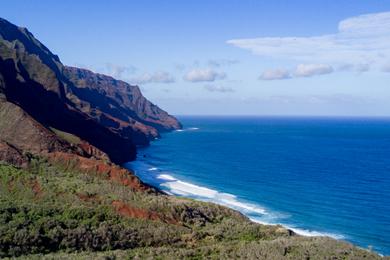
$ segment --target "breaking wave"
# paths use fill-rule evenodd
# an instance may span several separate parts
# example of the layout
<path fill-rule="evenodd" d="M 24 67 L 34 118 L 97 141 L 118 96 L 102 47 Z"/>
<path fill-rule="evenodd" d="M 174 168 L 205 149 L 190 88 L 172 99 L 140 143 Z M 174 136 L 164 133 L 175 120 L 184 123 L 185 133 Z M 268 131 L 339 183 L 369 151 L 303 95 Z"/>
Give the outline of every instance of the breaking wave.
<path fill-rule="evenodd" d="M 273 225 L 280 224 L 300 235 L 307 236 L 325 236 L 337 239 L 345 239 L 345 237 L 339 234 L 323 232 L 298 228 L 287 224 L 283 224 L 282 220 L 288 218 L 288 215 L 278 212 L 271 211 L 260 205 L 241 200 L 235 195 L 218 191 L 216 190 L 190 183 L 176 178 L 169 172 L 163 171 L 156 167 L 150 165 L 144 161 L 136 161 L 125 164 L 125 166 L 133 170 L 137 176 L 141 178 L 145 182 L 150 184 L 156 186 L 168 194 L 192 198 L 208 202 L 212 202 L 221 205 L 226 206 L 239 211 L 249 217 L 253 221 L 260 224 Z"/>

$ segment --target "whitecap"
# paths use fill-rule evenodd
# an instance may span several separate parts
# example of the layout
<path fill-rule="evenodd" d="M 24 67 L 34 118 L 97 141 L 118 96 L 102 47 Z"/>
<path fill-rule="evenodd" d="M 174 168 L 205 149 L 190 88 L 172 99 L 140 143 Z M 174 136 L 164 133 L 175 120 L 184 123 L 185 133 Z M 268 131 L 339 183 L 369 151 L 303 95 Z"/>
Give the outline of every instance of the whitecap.
<path fill-rule="evenodd" d="M 287 225 L 283 225 L 284 227 L 289 229 L 293 231 L 297 234 L 304 236 L 311 237 L 317 236 L 326 237 L 330 237 L 336 239 L 345 239 L 345 237 L 343 235 L 339 234 L 324 232 L 320 232 L 312 230 L 303 229 L 292 227 Z"/>
<path fill-rule="evenodd" d="M 278 212 L 270 211 L 257 204 L 245 202 L 238 199 L 236 195 L 220 192 L 216 190 L 193 184 L 188 182 L 182 181 L 172 176 L 170 173 L 164 172 L 159 169 L 141 161 L 137 161 L 126 164 L 126 166 L 134 170 L 137 176 L 138 176 L 143 180 L 153 185 L 157 185 L 168 194 L 188 197 L 205 201 L 211 202 L 232 208 L 241 212 L 249 217 L 254 222 L 266 225 L 276 225 L 280 224 L 286 228 L 291 230 L 300 235 L 305 236 L 324 236 L 339 239 L 346 239 L 343 235 L 333 233 L 323 232 L 298 228 L 294 226 L 290 226 L 283 223 L 277 223 L 282 219 L 287 218 L 290 216 Z"/>
<path fill-rule="evenodd" d="M 170 175 L 166 174 L 161 174 L 156 177 L 159 179 L 174 181 L 178 179 L 176 179 Z"/>
<path fill-rule="evenodd" d="M 322 232 L 311 230 L 298 228 L 288 225 L 281 223 L 274 223 L 262 220 L 263 219 L 257 218 L 250 218 L 251 221 L 261 224 L 266 225 L 280 225 L 287 229 L 291 230 L 297 234 L 302 236 L 311 237 L 330 237 L 336 239 L 345 239 L 345 236 L 338 234 L 326 232 Z"/>
<path fill-rule="evenodd" d="M 205 201 L 209 201 L 232 208 L 247 214 L 264 215 L 268 214 L 266 209 L 258 205 L 242 201 L 232 194 L 220 192 L 216 190 L 186 182 L 173 177 L 170 173 L 164 172 L 157 168 L 145 162 L 137 161 L 126 164 L 126 166 L 134 170 L 136 175 L 140 177 L 143 180 L 153 185 L 161 186 L 160 188 L 170 194 L 189 197 Z"/>
<path fill-rule="evenodd" d="M 211 201 L 215 203 L 233 208 L 246 213 L 267 214 L 266 210 L 260 206 L 249 203 L 245 203 L 238 200 L 236 196 L 231 194 L 218 192 L 218 191 L 186 182 L 179 180 L 175 178 L 170 175 L 165 174 L 161 174 L 156 178 L 166 180 L 168 181 L 159 185 L 169 189 L 170 192 L 177 195 L 184 196 L 194 197 L 202 200 Z"/>
<path fill-rule="evenodd" d="M 188 128 L 174 130 L 177 132 L 191 131 L 195 131 L 200 129 L 197 127 L 190 127 Z"/>
<path fill-rule="evenodd" d="M 161 184 L 161 185 L 170 189 L 171 191 L 172 192 L 177 193 L 181 195 L 189 195 L 208 198 L 211 199 L 215 197 L 218 193 L 217 191 L 203 187 L 199 186 L 186 182 L 175 179 L 173 180 L 175 181 L 171 181 Z"/>

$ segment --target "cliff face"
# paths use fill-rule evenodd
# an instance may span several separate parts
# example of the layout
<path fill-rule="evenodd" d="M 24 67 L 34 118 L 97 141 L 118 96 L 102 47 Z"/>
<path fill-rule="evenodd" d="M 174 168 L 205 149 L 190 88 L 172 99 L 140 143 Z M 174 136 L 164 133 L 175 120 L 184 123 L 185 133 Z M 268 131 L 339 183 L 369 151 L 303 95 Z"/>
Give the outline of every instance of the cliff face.
<path fill-rule="evenodd" d="M 35 259 L 70 258 L 132 258 L 195 259 L 211 258 L 232 259 L 236 258 L 251 259 L 329 259 L 381 259 L 378 255 L 357 248 L 345 243 L 326 238 L 303 238 L 279 226 L 267 226 L 255 224 L 238 212 L 218 205 L 168 196 L 142 182 L 133 173 L 110 162 L 121 163 L 135 158 L 135 144 L 147 144 L 149 140 L 158 136 L 159 132 L 180 128 L 179 122 L 143 97 L 138 87 L 86 70 L 62 66 L 58 57 L 54 55 L 25 29 L 17 27 L 0 18 L 0 241 L 0 258 L 23 256 Z"/>
<path fill-rule="evenodd" d="M 70 67 L 64 67 L 64 75 L 72 82 L 67 91 L 67 95 L 74 105 L 76 107 L 103 125 L 122 136 L 131 138 L 137 144 L 144 144 L 154 138 L 159 136 L 159 131 L 167 131 L 181 128 L 180 123 L 173 117 L 146 99 L 141 93 L 138 87 L 102 74 L 97 74 L 85 69 Z"/>
<path fill-rule="evenodd" d="M 180 124 L 176 119 L 154 105 L 144 98 L 137 87 L 112 78 L 85 70 L 63 66 L 58 57 L 53 54 L 30 33 L 27 29 L 18 27 L 0 18 L 0 94 L 2 103 L 9 102 L 19 107 L 43 129 L 54 128 L 76 136 L 107 154 L 113 162 L 122 163 L 134 159 L 136 154 L 135 145 L 140 144 L 146 145 L 152 139 L 159 135 L 159 131 L 180 128 Z M 0 139 L 4 139 L 12 134 L 10 124 L 3 120 L 0 131 Z M 34 142 L 45 142 L 35 138 L 29 139 L 18 135 L 14 135 L 25 139 L 31 146 L 42 145 Z M 17 125 L 28 132 L 22 119 Z M 15 138 L 12 142 L 19 142 Z"/>
<path fill-rule="evenodd" d="M 12 103 L 2 101 L 4 102 L 0 102 L 0 134 L 2 141 L 12 144 L 15 147 L 20 150 L 36 154 L 47 153 L 55 151 L 66 151 L 71 149 L 70 144 L 60 139 L 52 132 L 37 122 L 19 107 Z"/>

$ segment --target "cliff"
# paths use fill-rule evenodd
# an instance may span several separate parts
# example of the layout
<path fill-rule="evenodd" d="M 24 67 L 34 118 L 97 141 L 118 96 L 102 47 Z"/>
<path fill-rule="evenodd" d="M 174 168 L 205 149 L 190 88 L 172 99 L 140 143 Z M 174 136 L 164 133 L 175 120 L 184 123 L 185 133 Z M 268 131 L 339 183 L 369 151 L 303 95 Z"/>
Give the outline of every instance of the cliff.
<path fill-rule="evenodd" d="M 180 123 L 175 119 L 143 97 L 137 86 L 133 86 L 121 81 L 85 70 L 67 67 L 62 64 L 57 56 L 53 54 L 26 29 L 15 26 L 1 18 L 0 23 L 0 79 L 1 85 L 0 92 L 5 100 L 18 106 L 45 128 L 54 128 L 77 136 L 106 153 L 113 162 L 120 163 L 133 160 L 136 152 L 135 145 L 140 144 L 147 145 L 151 139 L 158 137 L 160 131 L 176 129 L 181 127 Z"/>
<path fill-rule="evenodd" d="M 143 97 L 138 87 L 86 70 L 66 66 L 27 30 L 0 18 L 0 257 L 34 259 L 125 259 L 129 258 L 190 259 L 231 259 L 235 258 L 256 259 L 380 259 L 380 255 L 357 248 L 350 244 L 328 238 L 316 237 L 312 238 L 302 237 L 280 226 L 267 226 L 254 223 L 238 212 L 218 205 L 169 196 L 141 181 L 134 173 L 116 165 L 135 158 L 137 144 L 148 144 L 149 140 L 159 136 L 159 132 L 172 130 L 182 127 L 177 120 Z"/>
<path fill-rule="evenodd" d="M 94 73 L 88 70 L 72 67 L 64 67 L 64 73 L 69 80 L 73 83 L 70 87 L 68 93 L 69 99 L 73 101 L 74 106 L 90 116 L 103 125 L 107 126 L 115 132 L 122 136 L 132 138 L 136 144 L 144 144 L 153 139 L 159 136 L 159 131 L 168 131 L 181 128 L 181 124 L 173 117 L 143 97 L 138 86 L 131 85 L 123 81 L 117 80 L 105 75 Z"/>

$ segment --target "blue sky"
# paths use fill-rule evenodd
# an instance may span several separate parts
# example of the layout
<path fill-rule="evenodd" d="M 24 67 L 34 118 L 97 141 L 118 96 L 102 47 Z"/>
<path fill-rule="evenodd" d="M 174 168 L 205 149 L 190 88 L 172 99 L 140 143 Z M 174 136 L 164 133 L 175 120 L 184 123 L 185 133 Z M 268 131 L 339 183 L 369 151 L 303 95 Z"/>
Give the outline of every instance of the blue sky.
<path fill-rule="evenodd" d="M 85 67 L 97 72 L 104 73 L 140 86 L 145 96 L 172 114 L 277 115 L 353 115 L 390 116 L 390 1 L 385 0 L 303 1 L 219 1 L 215 0 L 161 1 L 15 1 L 2 2 L 0 16 L 18 25 L 26 27 L 67 65 Z"/>

